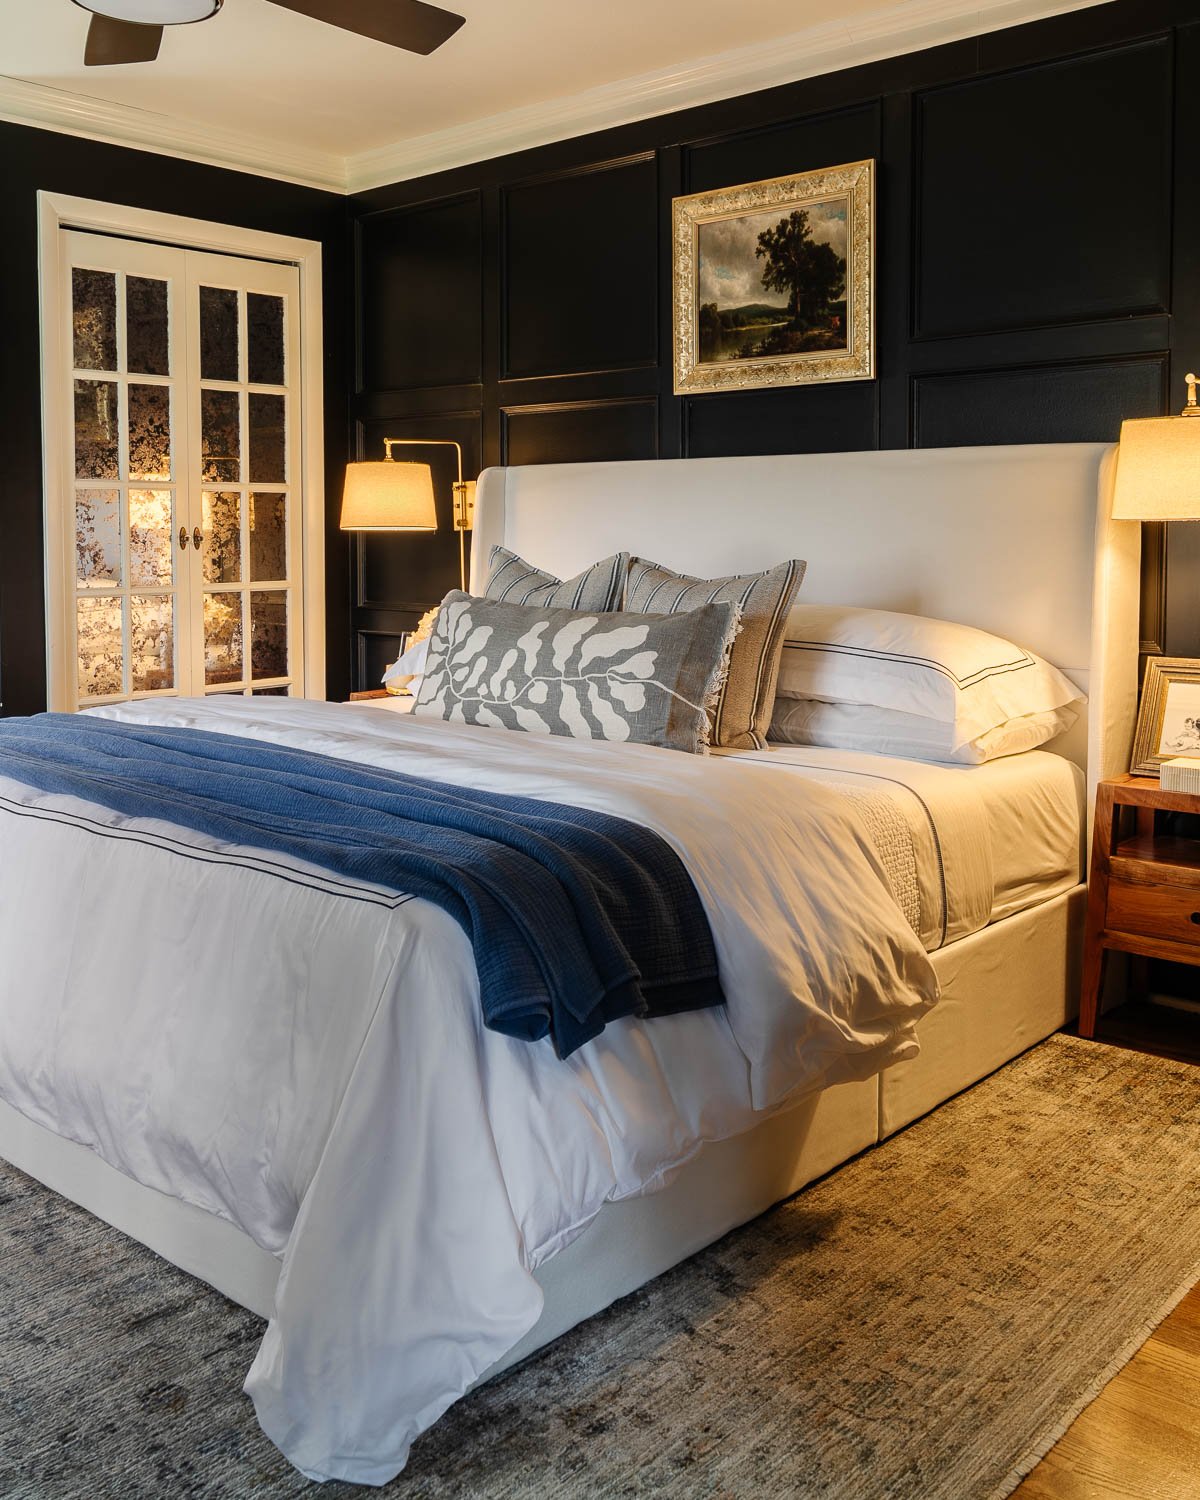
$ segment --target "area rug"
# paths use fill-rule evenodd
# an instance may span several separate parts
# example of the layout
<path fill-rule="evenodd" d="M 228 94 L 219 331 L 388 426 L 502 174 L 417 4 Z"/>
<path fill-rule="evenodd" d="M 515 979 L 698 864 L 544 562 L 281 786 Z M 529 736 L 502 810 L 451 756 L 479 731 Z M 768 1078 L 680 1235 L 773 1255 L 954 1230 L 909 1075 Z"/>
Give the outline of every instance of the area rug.
<path fill-rule="evenodd" d="M 1007 1494 L 1200 1275 L 1200 1068 L 1059 1036 L 622 1302 L 463 1401 L 415 1446 L 409 1469 L 381 1493 L 416 1500 L 590 1500 L 594 1497 L 820 1497 L 824 1500 L 995 1500 Z M 261 1500 L 370 1493 L 343 1485 L 313 1486 L 294 1472 L 259 1432 L 240 1386 L 263 1328 L 261 1321 L 19 1174 L 0 1174 L 0 1491 L 6 1500 Z"/>

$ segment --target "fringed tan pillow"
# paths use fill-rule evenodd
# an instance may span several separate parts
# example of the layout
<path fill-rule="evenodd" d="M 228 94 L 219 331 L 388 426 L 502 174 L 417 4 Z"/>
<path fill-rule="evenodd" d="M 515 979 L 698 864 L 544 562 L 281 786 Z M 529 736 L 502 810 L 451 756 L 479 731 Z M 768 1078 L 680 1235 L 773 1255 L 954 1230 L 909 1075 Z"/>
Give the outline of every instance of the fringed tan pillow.
<path fill-rule="evenodd" d="M 792 559 L 764 572 L 705 580 L 684 575 L 643 559 L 634 558 L 630 564 L 625 603 L 626 612 L 664 614 L 688 611 L 717 602 L 732 602 L 740 607 L 742 627 L 733 647 L 730 669 L 713 716 L 711 744 L 714 748 L 746 749 L 766 747 L 785 631 L 791 607 L 803 579 L 806 562 Z"/>

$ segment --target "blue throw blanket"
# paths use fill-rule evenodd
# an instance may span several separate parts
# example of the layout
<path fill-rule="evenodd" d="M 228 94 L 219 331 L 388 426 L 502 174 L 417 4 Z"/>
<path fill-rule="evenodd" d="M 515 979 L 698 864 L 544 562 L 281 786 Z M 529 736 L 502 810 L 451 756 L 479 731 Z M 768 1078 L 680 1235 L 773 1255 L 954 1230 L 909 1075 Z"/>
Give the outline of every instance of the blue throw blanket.
<path fill-rule="evenodd" d="M 550 1035 L 563 1058 L 621 1015 L 657 1016 L 723 1003 L 712 936 L 696 890 L 679 857 L 658 834 L 623 819 L 570 806 L 462 788 L 240 737 L 187 729 L 120 723 L 84 716 L 47 714 L 0 721 L 0 774 L 41 791 L 71 795 L 132 817 L 159 819 L 226 842 L 279 852 L 346 876 L 427 899 L 447 911 L 462 926 L 474 948 L 486 1026 L 527 1041 Z"/>

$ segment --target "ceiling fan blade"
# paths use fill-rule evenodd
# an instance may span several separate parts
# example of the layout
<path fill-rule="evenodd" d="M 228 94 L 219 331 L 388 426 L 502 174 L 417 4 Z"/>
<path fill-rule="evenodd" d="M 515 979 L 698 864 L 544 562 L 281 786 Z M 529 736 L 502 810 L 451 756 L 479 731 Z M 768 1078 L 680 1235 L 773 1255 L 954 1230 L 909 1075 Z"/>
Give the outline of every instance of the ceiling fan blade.
<path fill-rule="evenodd" d="M 84 61 L 87 66 L 113 65 L 152 61 L 157 58 L 163 34 L 163 26 L 138 24 L 121 21 L 93 13 L 88 32 Z"/>
<path fill-rule="evenodd" d="M 419 0 L 272 0 L 276 5 L 378 41 L 426 56 L 440 46 L 464 24 L 465 17 Z"/>

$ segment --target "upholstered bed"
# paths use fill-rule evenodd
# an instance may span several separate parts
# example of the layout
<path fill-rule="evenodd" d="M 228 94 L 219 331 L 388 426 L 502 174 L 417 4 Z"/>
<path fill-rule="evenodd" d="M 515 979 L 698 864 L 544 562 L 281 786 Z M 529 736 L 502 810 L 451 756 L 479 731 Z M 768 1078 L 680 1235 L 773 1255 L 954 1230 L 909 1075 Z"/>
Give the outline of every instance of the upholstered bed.
<path fill-rule="evenodd" d="M 804 782 L 818 801 L 862 803 L 864 782 L 886 780 L 892 802 L 871 804 L 895 834 L 897 868 L 912 863 L 914 929 L 940 986 L 940 1000 L 919 1022 L 920 1053 L 905 1045 L 840 1070 L 845 1082 L 798 1093 L 736 1133 L 698 1121 L 661 1160 L 672 1170 L 642 1172 L 639 1193 L 604 1203 L 581 1231 L 533 1267 L 542 1304 L 539 1318 L 512 1316 L 511 1331 L 469 1375 L 487 1378 L 733 1227 L 917 1117 L 1062 1025 L 1073 1012 L 1083 903 L 1082 850 L 1094 782 L 1126 764 L 1136 696 L 1138 529 L 1108 517 L 1113 453 L 1099 445 L 560 466 L 488 471 L 480 481 L 474 549 L 477 571 L 499 543 L 566 577 L 609 551 L 632 550 L 701 576 L 762 567 L 787 554 L 809 560 L 805 598 L 953 619 L 1017 639 L 1061 668 L 1090 698 L 1079 730 L 1013 768 L 939 773 L 848 752 L 762 752 L 743 763 L 687 772 L 718 815 L 744 798 L 772 799 L 772 777 Z M 274 1249 L 255 1242 L 210 1203 L 202 1205 L 137 1181 L 125 1144 L 71 1140 L 0 1098 L 0 1155 L 264 1316 L 272 1317 L 287 1225 Z M 288 732 L 310 733 L 314 748 L 340 754 L 334 714 L 345 715 L 345 753 L 390 733 L 387 719 L 371 704 L 334 709 L 313 706 L 311 727 L 294 708 Z M 381 1482 L 398 1467 L 392 1455 L 316 1456 L 277 1418 L 272 1434 L 305 1472 Z M 269 707 L 244 699 L 194 722 L 236 734 L 269 736 Z M 1023 808 L 1040 796 L 1054 806 L 1035 848 L 1013 835 Z M 544 755 L 546 786 L 574 785 L 569 754 L 552 745 Z M 432 776 L 460 753 L 451 735 L 417 769 Z M 628 748 L 645 759 L 650 801 L 664 751 Z M 488 731 L 462 729 L 462 769 Z M 97 972 L 121 962 L 117 945 L 90 956 Z M 186 999 L 187 981 L 174 974 L 171 986 Z"/>

